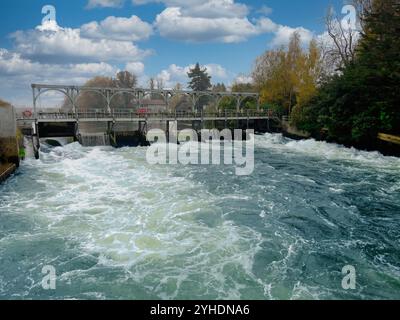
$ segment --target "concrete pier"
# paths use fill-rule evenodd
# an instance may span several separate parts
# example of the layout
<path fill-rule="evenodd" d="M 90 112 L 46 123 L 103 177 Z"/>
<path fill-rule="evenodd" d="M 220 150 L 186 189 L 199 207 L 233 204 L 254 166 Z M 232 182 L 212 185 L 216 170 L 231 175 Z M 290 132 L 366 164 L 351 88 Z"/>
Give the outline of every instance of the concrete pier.
<path fill-rule="evenodd" d="M 0 100 L 0 182 L 4 181 L 7 178 L 14 172 L 19 165 L 19 151 L 17 138 L 15 113 L 14 112 L 14 108 L 9 104 L 5 102 Z"/>

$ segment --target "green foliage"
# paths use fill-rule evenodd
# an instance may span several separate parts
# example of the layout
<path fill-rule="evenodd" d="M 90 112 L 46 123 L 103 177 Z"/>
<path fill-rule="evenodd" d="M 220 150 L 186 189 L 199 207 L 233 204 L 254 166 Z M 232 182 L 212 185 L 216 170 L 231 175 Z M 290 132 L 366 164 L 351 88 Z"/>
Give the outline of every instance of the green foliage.
<path fill-rule="evenodd" d="M 225 92 L 227 91 L 226 87 L 224 83 L 217 83 L 217 84 L 213 86 L 212 91 L 215 92 Z"/>
<path fill-rule="evenodd" d="M 262 103 L 268 103 L 274 105 L 280 105 L 286 110 L 285 114 L 290 114 L 294 106 L 298 105 L 302 106 L 307 104 L 312 97 L 316 94 L 318 81 L 322 74 L 321 54 L 316 41 L 312 40 L 307 51 L 302 48 L 300 34 L 296 32 L 291 37 L 288 48 L 283 47 L 275 50 L 271 50 L 266 52 L 257 59 L 253 73 L 256 87 L 260 93 Z"/>
<path fill-rule="evenodd" d="M 222 98 L 219 104 L 219 110 L 224 111 L 235 111 L 236 109 L 236 99 L 232 97 L 227 96 Z"/>
<path fill-rule="evenodd" d="M 211 82 L 211 78 L 208 74 L 206 68 L 202 69 L 201 70 L 200 66 L 198 62 L 195 67 L 189 71 L 188 76 L 190 80 L 188 87 L 192 89 L 192 90 L 197 91 L 207 91 L 212 87 Z"/>
<path fill-rule="evenodd" d="M 319 89 L 317 94 L 306 106 L 295 108 L 292 115 L 293 122 L 301 129 L 308 131 L 315 135 L 326 129 L 327 139 L 346 144 L 364 146 L 372 146 L 379 132 L 400 134 L 400 114 L 399 110 L 400 84 L 400 4 L 395 0 L 375 0 L 372 12 L 365 16 L 366 31 L 360 41 L 355 59 L 343 71 L 342 75 L 333 77 Z"/>
<path fill-rule="evenodd" d="M 257 91 L 254 85 L 250 83 L 234 83 L 232 87 L 232 92 L 239 92 L 250 93 L 255 92 Z"/>
<path fill-rule="evenodd" d="M 190 80 L 190 81 L 188 86 L 194 91 L 207 91 L 212 87 L 211 82 L 211 77 L 209 76 L 207 72 L 207 68 L 201 69 L 199 63 L 197 63 L 194 68 L 189 71 L 188 76 Z M 198 101 L 196 107 L 196 109 L 200 110 L 204 108 L 204 106 L 208 104 L 210 100 L 208 96 L 202 96 Z"/>

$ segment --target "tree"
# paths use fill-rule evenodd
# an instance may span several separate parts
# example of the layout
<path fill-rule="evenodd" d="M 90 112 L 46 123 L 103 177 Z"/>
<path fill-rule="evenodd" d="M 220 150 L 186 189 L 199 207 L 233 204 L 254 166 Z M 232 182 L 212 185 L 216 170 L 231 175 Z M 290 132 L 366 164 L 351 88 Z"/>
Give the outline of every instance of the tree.
<path fill-rule="evenodd" d="M 255 87 L 252 83 L 237 83 L 237 82 L 233 84 L 231 89 L 233 93 L 234 92 L 239 92 L 252 93 L 257 91 Z"/>
<path fill-rule="evenodd" d="M 106 111 L 107 105 L 105 98 L 101 94 L 94 92 L 88 91 L 84 91 L 79 94 L 76 100 L 78 108 L 83 111 L 92 109 L 100 109 Z M 114 79 L 106 77 L 96 77 L 86 82 L 84 86 L 88 87 L 103 88 L 116 87 L 116 83 Z"/>
<path fill-rule="evenodd" d="M 398 100 L 400 93 L 400 39 L 398 35 L 400 23 L 400 3 L 396 0 L 374 0 L 370 10 L 365 10 L 365 14 L 362 18 L 364 25 L 362 34 L 353 59 L 343 70 L 341 74 L 335 76 L 321 87 L 318 93 L 302 111 L 298 123 L 298 127 L 310 131 L 316 135 L 323 129 L 326 133 L 327 139 L 348 145 L 353 145 L 365 148 L 373 148 L 379 132 L 400 134 L 400 116 Z"/>
<path fill-rule="evenodd" d="M 119 88 L 125 88 L 132 89 L 136 87 L 137 85 L 137 77 L 133 74 L 127 71 L 121 71 L 117 73 L 116 78 L 116 86 Z"/>
<path fill-rule="evenodd" d="M 207 72 L 207 68 L 203 68 L 202 70 L 198 62 L 194 68 L 189 70 L 188 75 L 188 76 L 190 80 L 188 87 L 195 91 L 207 91 L 212 87 L 211 82 L 211 78 L 208 74 Z"/>
<path fill-rule="evenodd" d="M 157 81 L 157 90 L 163 90 L 164 88 L 164 80 L 160 78 L 158 78 Z"/>
<path fill-rule="evenodd" d="M 189 70 L 188 75 L 190 81 L 188 85 L 193 91 L 207 91 L 212 87 L 211 82 L 211 78 L 208 74 L 207 72 L 207 68 L 203 68 L 203 70 L 200 66 L 198 62 L 194 68 Z M 201 96 L 196 105 L 196 109 L 199 110 L 203 110 L 204 106 L 209 102 L 209 97 L 205 96 Z"/>
<path fill-rule="evenodd" d="M 285 49 L 284 47 L 266 52 L 260 57 L 256 61 L 252 76 L 254 80 L 255 89 L 259 91 L 261 96 L 261 103 L 273 106 L 278 113 L 290 114 L 295 106 L 304 105 L 316 92 L 318 83 L 322 73 L 321 55 L 315 40 L 311 40 L 308 52 L 304 51 L 301 46 L 301 39 L 299 34 L 296 32 L 291 36 L 289 46 Z"/>
<path fill-rule="evenodd" d="M 323 49 L 324 57 L 331 73 L 341 70 L 352 62 L 355 56 L 359 33 L 357 29 L 357 22 L 343 21 L 341 20 L 332 7 L 330 7 L 325 17 L 326 37 L 321 37 L 320 45 Z M 358 6 L 363 6 L 362 3 L 366 0 L 355 0 L 358 4 Z"/>
<path fill-rule="evenodd" d="M 137 83 L 137 77 L 133 74 L 127 71 L 122 71 L 117 73 L 115 81 L 115 85 L 117 88 L 126 89 L 133 89 L 136 87 Z M 128 93 L 122 93 L 113 98 L 117 101 L 115 102 L 119 107 L 128 108 L 132 108 L 134 104 L 134 97 L 132 94 Z"/>
<path fill-rule="evenodd" d="M 150 90 L 155 90 L 156 84 L 155 85 L 155 80 L 154 78 L 150 78 L 149 82 L 149 86 Z"/>
<path fill-rule="evenodd" d="M 89 80 L 85 83 L 84 87 L 101 88 L 113 88 L 132 89 L 136 87 L 137 83 L 137 77 L 133 74 L 127 71 L 121 71 L 116 76 L 116 78 L 103 77 L 99 76 Z M 79 110 L 99 109 L 106 110 L 107 104 L 104 96 L 99 93 L 88 91 L 82 91 L 76 99 L 76 104 Z M 133 94 L 122 93 L 117 95 L 112 99 L 110 108 L 114 109 L 119 108 L 132 108 L 135 103 Z M 67 98 L 65 98 L 62 107 L 63 110 L 68 111 L 72 111 L 72 102 Z"/>
<path fill-rule="evenodd" d="M 215 85 L 213 85 L 212 90 L 214 92 L 226 92 L 226 90 L 227 92 L 226 87 L 224 83 L 218 83 Z"/>
<path fill-rule="evenodd" d="M 184 94 L 176 94 L 170 99 L 169 106 L 170 110 L 174 112 L 175 111 L 191 111 L 191 105 L 189 101 L 188 96 Z M 177 83 L 174 88 L 174 92 L 181 91 L 183 86 L 179 83 Z"/>

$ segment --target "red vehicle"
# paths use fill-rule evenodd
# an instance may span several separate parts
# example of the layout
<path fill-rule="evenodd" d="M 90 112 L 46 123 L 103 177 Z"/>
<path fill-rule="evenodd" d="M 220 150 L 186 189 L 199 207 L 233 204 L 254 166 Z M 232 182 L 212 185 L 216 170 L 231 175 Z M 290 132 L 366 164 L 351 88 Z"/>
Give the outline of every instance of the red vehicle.
<path fill-rule="evenodd" d="M 142 115 L 148 114 L 149 112 L 150 111 L 146 108 L 141 108 L 137 110 L 137 114 Z"/>

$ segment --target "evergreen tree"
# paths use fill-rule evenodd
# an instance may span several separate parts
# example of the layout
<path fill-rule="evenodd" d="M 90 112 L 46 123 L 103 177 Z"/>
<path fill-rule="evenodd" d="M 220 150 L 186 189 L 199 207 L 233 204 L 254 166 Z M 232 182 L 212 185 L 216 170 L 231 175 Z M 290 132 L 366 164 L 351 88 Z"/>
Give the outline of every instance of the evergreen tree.
<path fill-rule="evenodd" d="M 212 87 L 211 82 L 211 78 L 208 74 L 207 72 L 207 68 L 201 69 L 201 68 L 198 62 L 193 69 L 192 68 L 188 74 L 189 79 L 190 77 L 189 88 L 190 88 L 195 91 L 207 91 Z"/>
<path fill-rule="evenodd" d="M 189 71 L 188 75 L 189 79 L 191 79 L 188 86 L 190 88 L 194 91 L 207 91 L 212 87 L 211 82 L 211 78 L 208 74 L 207 72 L 207 68 L 202 69 L 199 64 L 200 63 L 197 63 L 194 68 Z M 201 96 L 198 101 L 196 107 L 197 110 L 203 110 L 205 105 L 209 104 L 209 97 L 205 96 Z"/>

